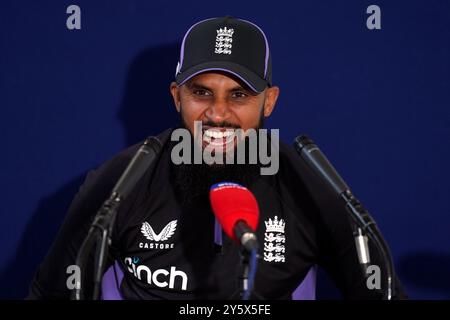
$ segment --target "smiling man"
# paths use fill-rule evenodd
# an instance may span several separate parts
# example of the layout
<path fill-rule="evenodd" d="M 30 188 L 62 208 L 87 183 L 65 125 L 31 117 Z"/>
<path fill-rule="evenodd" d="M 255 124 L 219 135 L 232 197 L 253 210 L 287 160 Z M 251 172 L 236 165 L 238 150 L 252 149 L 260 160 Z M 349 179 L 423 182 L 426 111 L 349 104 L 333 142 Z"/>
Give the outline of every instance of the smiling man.
<path fill-rule="evenodd" d="M 212 211 L 209 199 L 209 190 L 213 184 L 226 181 L 245 185 L 253 194 L 259 208 L 259 222 L 256 233 L 260 248 L 257 272 L 251 299 L 289 299 L 313 266 L 320 265 L 330 274 L 345 298 L 382 299 L 382 291 L 369 286 L 359 264 L 351 226 L 345 209 L 334 195 L 299 158 L 293 149 L 280 142 L 279 148 L 271 149 L 271 155 L 279 159 L 279 169 L 272 174 L 262 175 L 260 169 L 263 161 L 239 163 L 186 163 L 174 161 L 172 152 L 176 149 L 180 130 L 193 138 L 190 147 L 204 151 L 209 149 L 221 157 L 245 144 L 245 160 L 251 160 L 255 152 L 246 141 L 251 139 L 251 131 L 258 131 L 258 141 L 267 141 L 271 146 L 274 139 L 261 134 L 264 120 L 273 113 L 280 90 L 272 83 L 271 56 L 267 39 L 261 29 L 251 22 L 230 17 L 223 17 L 201 21 L 190 28 L 183 38 L 174 82 L 169 85 L 176 110 L 181 114 L 179 127 L 169 129 L 159 135 L 162 148 L 155 161 L 143 176 L 119 209 L 113 231 L 111 248 L 106 265 L 114 271 L 115 298 L 130 299 L 240 299 L 241 271 L 240 248 L 221 231 Z M 98 209 L 107 197 L 141 144 L 126 149 L 94 171 L 90 172 L 71 205 L 66 219 L 49 253 L 39 269 L 31 286 L 29 298 L 69 298 L 73 289 L 69 284 L 67 271 L 74 266 L 76 255 Z M 93 258 L 83 272 L 86 276 L 82 289 L 87 297 L 92 296 L 92 272 Z M 395 298 L 405 296 L 396 278 Z M 372 247 L 372 262 L 381 266 L 381 260 Z M 195 153 L 184 149 L 179 157 L 193 158 Z M 257 154 L 261 157 L 261 150 L 267 147 L 258 143 Z M 111 295 L 110 288 L 102 293 L 106 297 Z M 243 135 L 235 135 L 236 130 L 241 130 Z"/>
<path fill-rule="evenodd" d="M 171 84 L 170 89 L 176 107 L 181 116 L 183 127 L 188 129 L 203 150 L 213 154 L 221 153 L 224 159 L 230 151 L 234 151 L 240 142 L 248 142 L 249 132 L 263 128 L 264 119 L 270 116 L 275 106 L 279 93 L 279 88 L 272 85 L 272 72 L 270 51 L 266 36 L 259 27 L 250 22 L 229 17 L 218 19 L 208 19 L 200 22 L 191 27 L 185 35 L 181 44 L 180 57 L 176 71 L 176 81 Z M 246 152 L 258 155 L 256 148 Z M 201 131 L 195 126 L 196 122 L 202 125 Z M 260 146 L 259 150 L 264 150 L 265 145 Z M 242 134 L 236 134 L 236 129 Z"/>
<path fill-rule="evenodd" d="M 211 67 L 205 72 L 194 76 L 183 84 L 172 83 L 170 88 L 177 110 L 181 115 L 184 126 L 196 137 L 195 120 L 202 124 L 202 131 L 197 133 L 202 135 L 202 149 L 207 148 L 212 145 L 215 149 L 224 153 L 231 148 L 236 148 L 237 141 L 235 133 L 235 129 L 241 129 L 244 133 L 251 129 L 257 130 L 263 128 L 263 119 L 270 116 L 275 106 L 279 92 L 279 87 L 267 87 L 261 92 L 256 92 L 249 88 L 240 78 L 220 70 L 212 71 Z"/>

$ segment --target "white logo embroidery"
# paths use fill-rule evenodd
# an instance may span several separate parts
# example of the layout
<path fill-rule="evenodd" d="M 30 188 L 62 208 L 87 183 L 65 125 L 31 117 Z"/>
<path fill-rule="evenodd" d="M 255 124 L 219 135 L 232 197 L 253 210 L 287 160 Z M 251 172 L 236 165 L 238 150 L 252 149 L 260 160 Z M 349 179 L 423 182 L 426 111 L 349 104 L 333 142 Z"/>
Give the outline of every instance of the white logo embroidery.
<path fill-rule="evenodd" d="M 222 28 L 224 29 L 221 28 L 217 30 L 216 29 L 217 33 L 215 45 L 215 53 L 220 54 L 230 54 L 233 52 L 231 51 L 233 39 L 232 38 L 234 31 L 234 29 L 227 29 L 227 27 Z"/>
<path fill-rule="evenodd" d="M 160 269 L 152 270 L 145 265 L 141 264 L 137 264 L 141 260 L 137 257 L 126 257 L 124 261 L 128 271 L 135 276 L 139 280 L 147 282 L 149 285 L 153 285 L 160 288 L 179 289 L 186 291 L 188 283 L 188 277 L 186 273 L 180 270 L 177 270 L 175 266 L 170 266 L 170 271 L 165 269 Z"/>
<path fill-rule="evenodd" d="M 178 61 L 176 68 L 175 76 L 176 76 L 180 73 L 181 67 L 180 61 L 179 63 Z"/>
<path fill-rule="evenodd" d="M 177 220 L 173 220 L 167 224 L 159 234 L 156 234 L 150 224 L 146 222 L 143 223 L 141 229 L 142 234 L 149 240 L 150 240 L 158 242 L 160 241 L 164 241 L 170 238 L 174 233 L 176 229 L 177 225 Z"/>
<path fill-rule="evenodd" d="M 265 221 L 266 228 L 264 242 L 264 260 L 268 262 L 285 262 L 285 233 L 285 223 L 283 219 L 278 220 L 276 215 L 273 220 L 270 217 L 268 221 Z"/>

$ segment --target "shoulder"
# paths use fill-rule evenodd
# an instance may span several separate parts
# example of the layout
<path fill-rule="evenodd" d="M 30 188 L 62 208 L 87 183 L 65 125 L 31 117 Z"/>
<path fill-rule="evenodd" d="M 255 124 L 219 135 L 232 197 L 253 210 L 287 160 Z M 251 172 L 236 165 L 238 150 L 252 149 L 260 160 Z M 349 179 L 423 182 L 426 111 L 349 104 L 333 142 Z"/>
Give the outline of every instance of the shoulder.
<path fill-rule="evenodd" d="M 310 188 L 314 186 L 311 185 L 318 183 L 317 179 L 314 175 L 312 171 L 296 152 L 293 146 L 291 146 L 281 141 L 279 143 L 279 170 L 278 175 L 281 180 L 286 182 L 293 188 L 298 188 L 302 186 Z"/>
<path fill-rule="evenodd" d="M 127 147 L 103 163 L 98 167 L 88 172 L 83 187 L 91 190 L 94 189 L 102 194 L 109 193 L 126 168 L 137 151 L 145 140 L 142 140 L 137 143 Z M 168 129 L 156 136 L 163 146 L 167 145 L 167 141 L 169 140 L 172 129 Z"/>

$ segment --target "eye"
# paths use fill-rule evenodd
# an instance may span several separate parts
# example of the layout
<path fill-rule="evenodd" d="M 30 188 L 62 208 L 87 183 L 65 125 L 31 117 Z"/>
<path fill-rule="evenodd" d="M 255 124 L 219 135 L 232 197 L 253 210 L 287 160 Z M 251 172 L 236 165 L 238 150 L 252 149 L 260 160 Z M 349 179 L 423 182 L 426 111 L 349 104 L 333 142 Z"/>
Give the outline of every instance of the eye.
<path fill-rule="evenodd" d="M 232 93 L 232 97 L 235 98 L 244 98 L 248 96 L 248 94 L 244 92 L 240 91 L 236 91 Z"/>
<path fill-rule="evenodd" d="M 212 94 L 208 91 L 204 89 L 197 89 L 193 91 L 194 94 L 200 96 L 208 96 Z"/>

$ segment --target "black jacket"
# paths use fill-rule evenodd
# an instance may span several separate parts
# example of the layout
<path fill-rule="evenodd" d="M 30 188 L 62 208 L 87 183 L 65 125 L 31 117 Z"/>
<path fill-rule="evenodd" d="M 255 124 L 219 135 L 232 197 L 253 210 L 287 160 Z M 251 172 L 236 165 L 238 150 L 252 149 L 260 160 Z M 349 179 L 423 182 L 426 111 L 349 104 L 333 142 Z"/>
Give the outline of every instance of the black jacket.
<path fill-rule="evenodd" d="M 181 207 L 169 178 L 170 144 L 170 129 L 159 135 L 164 147 L 156 160 L 120 208 L 114 228 L 112 244 L 108 260 L 108 266 L 117 260 L 125 274 L 120 290 L 125 299 L 239 299 L 240 256 L 238 247 L 225 236 L 220 251 L 214 241 L 215 220 L 207 196 L 198 200 L 194 210 Z M 257 232 L 260 250 L 260 258 L 255 283 L 253 298 L 266 299 L 288 299 L 313 265 L 320 265 L 328 272 L 345 298 L 360 299 L 381 299 L 381 291 L 367 289 L 365 278 L 358 262 L 351 225 L 346 210 L 338 198 L 313 173 L 291 148 L 280 142 L 280 161 L 278 174 L 271 176 L 260 176 L 252 185 L 246 186 L 255 194 L 260 210 L 260 221 Z M 38 270 L 30 288 L 29 299 L 51 298 L 68 299 L 71 293 L 66 285 L 68 265 L 74 265 L 76 255 L 97 211 L 110 192 L 140 144 L 130 147 L 88 174 L 85 181 L 73 201 L 66 218 L 51 249 Z M 383 267 L 375 248 L 371 246 L 372 263 Z M 83 289 L 88 296 L 92 290 L 92 284 L 85 280 Z M 396 278 L 396 298 L 405 296 Z M 92 272 L 89 267 L 86 278 L 91 280 Z"/>

